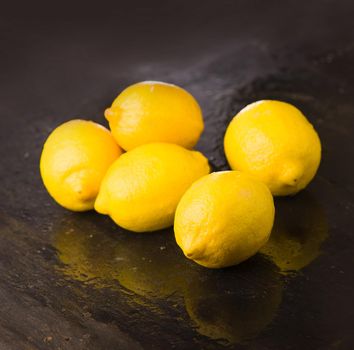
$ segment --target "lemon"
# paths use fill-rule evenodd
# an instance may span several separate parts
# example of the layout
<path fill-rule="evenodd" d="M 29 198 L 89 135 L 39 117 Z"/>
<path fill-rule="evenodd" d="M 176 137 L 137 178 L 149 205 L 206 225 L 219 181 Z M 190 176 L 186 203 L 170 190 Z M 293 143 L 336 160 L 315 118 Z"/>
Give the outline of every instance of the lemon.
<path fill-rule="evenodd" d="M 274 207 L 273 198 L 268 188 L 262 183 L 251 178 L 247 175 L 236 171 L 226 171 L 213 173 L 195 182 L 183 196 L 177 207 L 174 225 L 176 241 L 186 256 L 203 266 L 211 268 L 220 268 L 238 264 L 255 254 L 268 240 L 274 219 Z"/>
<path fill-rule="evenodd" d="M 209 172 L 208 160 L 199 152 L 188 150 L 180 146 L 166 143 L 151 143 L 139 147 L 122 155 L 109 169 L 102 183 L 100 191 L 95 204 L 95 208 L 99 213 L 107 214 L 120 226 L 129 230 L 138 232 L 159 230 L 172 225 L 177 204 L 184 193 L 193 182 Z"/>
<path fill-rule="evenodd" d="M 284 102 L 268 100 L 264 100 L 250 104 L 238 113 L 233 119 L 227 129 L 224 140 L 225 154 L 232 169 L 249 173 L 266 184 L 274 195 L 280 196 L 294 194 L 306 187 L 315 175 L 319 166 L 321 157 L 321 146 L 319 137 L 313 127 L 300 110 L 290 104 Z"/>
<path fill-rule="evenodd" d="M 50 195 L 61 205 L 66 208 L 75 211 L 83 211 L 93 209 L 94 203 L 103 177 L 111 164 L 122 152 L 109 131 L 102 126 L 96 123 L 84 120 L 72 120 L 61 125 L 52 132 L 47 139 L 44 145 L 40 161 L 40 170 L 43 182 Z"/>
<path fill-rule="evenodd" d="M 130 150 L 136 147 L 147 143 L 158 142 L 163 142 L 174 143 L 190 149 L 196 144 L 202 132 L 204 127 L 201 109 L 193 96 L 183 89 L 178 86 L 161 82 L 149 81 L 145 81 L 130 86 L 123 91 L 114 101 L 111 107 L 105 111 L 105 117 L 109 122 L 110 128 L 119 145 L 126 150 Z"/>

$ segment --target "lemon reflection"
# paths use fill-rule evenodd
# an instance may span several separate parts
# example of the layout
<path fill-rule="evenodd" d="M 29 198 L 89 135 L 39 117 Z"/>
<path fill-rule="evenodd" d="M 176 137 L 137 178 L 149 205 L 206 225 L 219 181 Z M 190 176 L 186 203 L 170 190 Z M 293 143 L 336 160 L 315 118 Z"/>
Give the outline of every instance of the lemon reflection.
<path fill-rule="evenodd" d="M 185 295 L 185 303 L 187 312 L 196 325 L 198 333 L 216 340 L 225 340 L 230 343 L 239 343 L 255 337 L 273 320 L 282 298 L 282 285 L 279 274 L 273 270 L 273 266 L 264 262 L 251 266 L 255 261 L 250 261 L 230 269 L 214 271 L 205 271 L 188 286 Z"/>
<path fill-rule="evenodd" d="M 275 222 L 271 236 L 267 244 L 261 249 L 261 253 L 267 255 L 278 267 L 282 272 L 294 271 L 298 271 L 312 262 L 320 253 L 321 244 L 326 238 L 328 234 L 328 225 L 325 213 L 321 206 L 311 194 L 305 191 L 294 197 L 288 198 L 280 198 L 276 200 L 276 213 Z"/>
<path fill-rule="evenodd" d="M 165 297 L 181 291 L 186 282 L 192 278 L 193 270 L 188 268 L 189 263 L 179 252 L 175 244 L 172 232 L 162 232 L 152 233 L 148 235 L 125 232 L 117 228 L 117 232 L 112 232 L 111 228 L 105 228 L 102 222 L 97 224 L 89 217 L 76 216 L 71 219 L 62 221 L 55 229 L 56 233 L 54 245 L 58 252 L 58 256 L 63 264 L 62 271 L 67 275 L 77 280 L 90 283 L 97 287 L 113 286 L 119 284 L 137 294 L 145 296 Z"/>
<path fill-rule="evenodd" d="M 54 245 L 58 252 L 58 256 L 63 265 L 60 269 L 65 274 L 77 280 L 84 282 L 91 282 L 100 287 L 118 280 L 118 268 L 115 253 L 116 242 L 111 238 L 102 233 L 98 226 L 86 215 L 79 215 L 73 218 L 69 217 L 65 218 L 54 227 L 55 232 Z"/>
<path fill-rule="evenodd" d="M 213 339 L 222 339 L 233 343 L 248 339 L 258 334 L 273 318 L 280 302 L 282 289 L 280 277 L 274 270 L 273 264 L 263 259 L 257 258 L 233 268 L 218 270 L 208 270 L 184 258 L 176 245 L 171 231 L 154 233 L 148 235 L 131 233 L 108 227 L 102 222 L 96 222 L 97 217 L 85 214 L 68 216 L 54 227 L 56 232 L 54 242 L 59 258 L 62 263 L 60 268 L 64 274 L 82 282 L 89 283 L 98 288 L 107 287 L 119 288 L 120 285 L 137 294 L 147 297 L 165 298 L 171 295 L 183 296 L 187 313 L 196 327 L 197 332 Z"/>
<path fill-rule="evenodd" d="M 131 239 L 127 239 L 124 245 L 120 245 L 117 250 L 120 257 L 124 257 L 121 262 L 120 267 L 119 281 L 123 286 L 136 293 L 142 295 L 148 295 L 160 297 L 166 297 L 176 293 L 181 293 L 185 285 L 193 276 L 194 270 L 190 268 L 188 263 L 184 257 L 177 251 L 172 232 L 159 234 L 155 237 L 144 235 L 142 237 Z M 169 235 L 173 239 L 167 240 L 165 235 Z"/>

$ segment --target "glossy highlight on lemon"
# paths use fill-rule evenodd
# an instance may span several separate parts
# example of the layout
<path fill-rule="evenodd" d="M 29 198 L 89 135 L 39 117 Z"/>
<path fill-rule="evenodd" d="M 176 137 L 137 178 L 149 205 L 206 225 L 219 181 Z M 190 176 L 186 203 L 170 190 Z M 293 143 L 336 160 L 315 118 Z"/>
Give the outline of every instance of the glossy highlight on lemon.
<path fill-rule="evenodd" d="M 114 101 L 111 107 L 105 111 L 105 116 L 109 123 L 112 133 L 120 146 L 126 150 L 130 150 L 136 147 L 147 143 L 158 142 L 165 142 L 178 144 L 186 148 L 192 149 L 198 141 L 204 127 L 203 119 L 201 109 L 194 97 L 185 90 L 175 85 L 154 81 L 145 81 L 130 86 L 123 91 L 119 95 Z"/>
<path fill-rule="evenodd" d="M 273 198 L 268 188 L 261 182 L 253 179 L 247 175 L 236 171 L 226 171 L 222 172 L 215 172 L 200 179 L 193 184 L 184 195 L 178 205 L 176 212 L 174 225 L 175 237 L 185 256 L 203 266 L 211 268 L 220 268 L 238 264 L 255 254 L 268 240 L 274 220 L 274 207 Z"/>
<path fill-rule="evenodd" d="M 77 119 L 65 123 L 59 126 L 50 134 L 45 143 L 42 152 L 40 162 L 40 170 L 42 179 L 47 190 L 57 203 L 66 208 L 75 211 L 84 211 L 92 209 L 102 180 L 109 166 L 119 157 L 122 152 L 109 131 L 99 124 L 89 121 Z"/>
<path fill-rule="evenodd" d="M 248 173 L 266 184 L 270 189 L 273 195 L 280 196 L 295 194 L 306 187 L 314 177 L 320 164 L 321 154 L 321 144 L 317 133 L 310 122 L 306 118 L 299 109 L 288 103 L 271 100 L 262 100 L 251 104 L 242 109 L 232 120 L 227 129 L 224 140 L 224 148 L 227 159 L 232 169 Z"/>
<path fill-rule="evenodd" d="M 208 160 L 200 152 L 188 150 L 178 145 L 165 143 L 151 143 L 136 148 L 122 155 L 109 169 L 102 183 L 100 191 L 95 204 L 95 208 L 99 213 L 107 214 L 120 226 L 129 230 L 139 232 L 160 230 L 172 225 L 177 204 L 184 193 L 194 181 L 209 173 L 209 167 Z"/>

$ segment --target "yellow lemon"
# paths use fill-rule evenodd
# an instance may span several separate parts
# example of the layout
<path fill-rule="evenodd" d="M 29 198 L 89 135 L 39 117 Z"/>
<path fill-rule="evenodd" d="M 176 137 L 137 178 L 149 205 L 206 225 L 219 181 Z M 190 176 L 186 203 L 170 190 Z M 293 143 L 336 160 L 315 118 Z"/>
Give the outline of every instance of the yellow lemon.
<path fill-rule="evenodd" d="M 268 100 L 264 100 L 250 104 L 238 113 L 231 122 L 227 129 L 224 140 L 225 154 L 232 169 L 248 173 L 266 184 L 270 189 L 273 195 L 285 195 L 294 194 L 306 187 L 315 175 L 319 166 L 321 157 L 321 146 L 319 137 L 313 127 L 300 110 L 290 104 L 284 102 Z"/>
<path fill-rule="evenodd" d="M 147 143 L 158 142 L 163 142 L 174 143 L 187 148 L 192 148 L 197 142 L 202 132 L 204 127 L 201 109 L 193 96 L 183 89 L 175 85 L 160 82 L 150 81 L 145 81 L 130 86 L 123 91 L 114 101 L 111 107 L 105 111 L 105 116 L 109 123 L 112 132 L 119 145 L 126 150 L 130 150 L 136 147 Z"/>
<path fill-rule="evenodd" d="M 66 208 L 76 211 L 83 211 L 93 209 L 94 203 L 103 177 L 111 164 L 122 152 L 109 131 L 102 126 L 96 123 L 84 120 L 72 120 L 61 125 L 54 130 L 49 136 L 44 145 L 40 161 L 40 170 L 43 182 L 50 195 L 61 205 Z"/>
<path fill-rule="evenodd" d="M 268 240 L 274 220 L 274 207 L 273 198 L 268 188 L 262 183 L 240 172 L 234 171 L 226 171 L 213 173 L 195 182 L 184 195 L 178 205 L 176 212 L 174 228 L 176 241 L 186 256 L 201 265 L 211 268 L 219 268 L 237 264 L 254 255 Z"/>
<path fill-rule="evenodd" d="M 193 182 L 209 172 L 208 160 L 199 152 L 189 150 L 177 145 L 165 143 L 151 143 L 139 147 L 122 155 L 109 169 L 104 179 L 94 207 L 99 213 L 107 214 L 120 226 L 129 230 L 138 232 L 159 230 L 172 225 L 177 204 L 184 193 Z"/>

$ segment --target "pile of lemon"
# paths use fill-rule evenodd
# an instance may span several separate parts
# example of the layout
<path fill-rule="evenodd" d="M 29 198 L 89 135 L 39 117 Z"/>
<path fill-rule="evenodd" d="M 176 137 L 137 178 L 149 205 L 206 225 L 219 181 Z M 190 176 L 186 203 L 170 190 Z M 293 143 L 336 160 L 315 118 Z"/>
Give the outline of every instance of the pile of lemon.
<path fill-rule="evenodd" d="M 105 112 L 111 131 L 94 122 L 76 119 L 62 124 L 50 134 L 44 145 L 40 162 L 41 175 L 45 186 L 52 197 L 65 208 L 76 211 L 95 210 L 100 213 L 109 215 L 118 225 L 130 231 L 141 232 L 155 231 L 174 225 L 175 237 L 185 256 L 206 267 L 219 268 L 237 264 L 255 254 L 268 240 L 274 221 L 274 210 L 273 196 L 293 195 L 307 186 L 314 176 L 319 166 L 321 155 L 321 145 L 317 133 L 303 114 L 295 107 L 285 102 L 266 100 L 255 102 L 242 109 L 233 119 L 227 129 L 224 140 L 225 155 L 233 171 L 211 172 L 207 158 L 200 152 L 193 150 L 204 128 L 202 113 L 198 103 L 191 94 L 177 86 L 160 82 L 147 81 L 132 85 L 123 91 Z"/>

